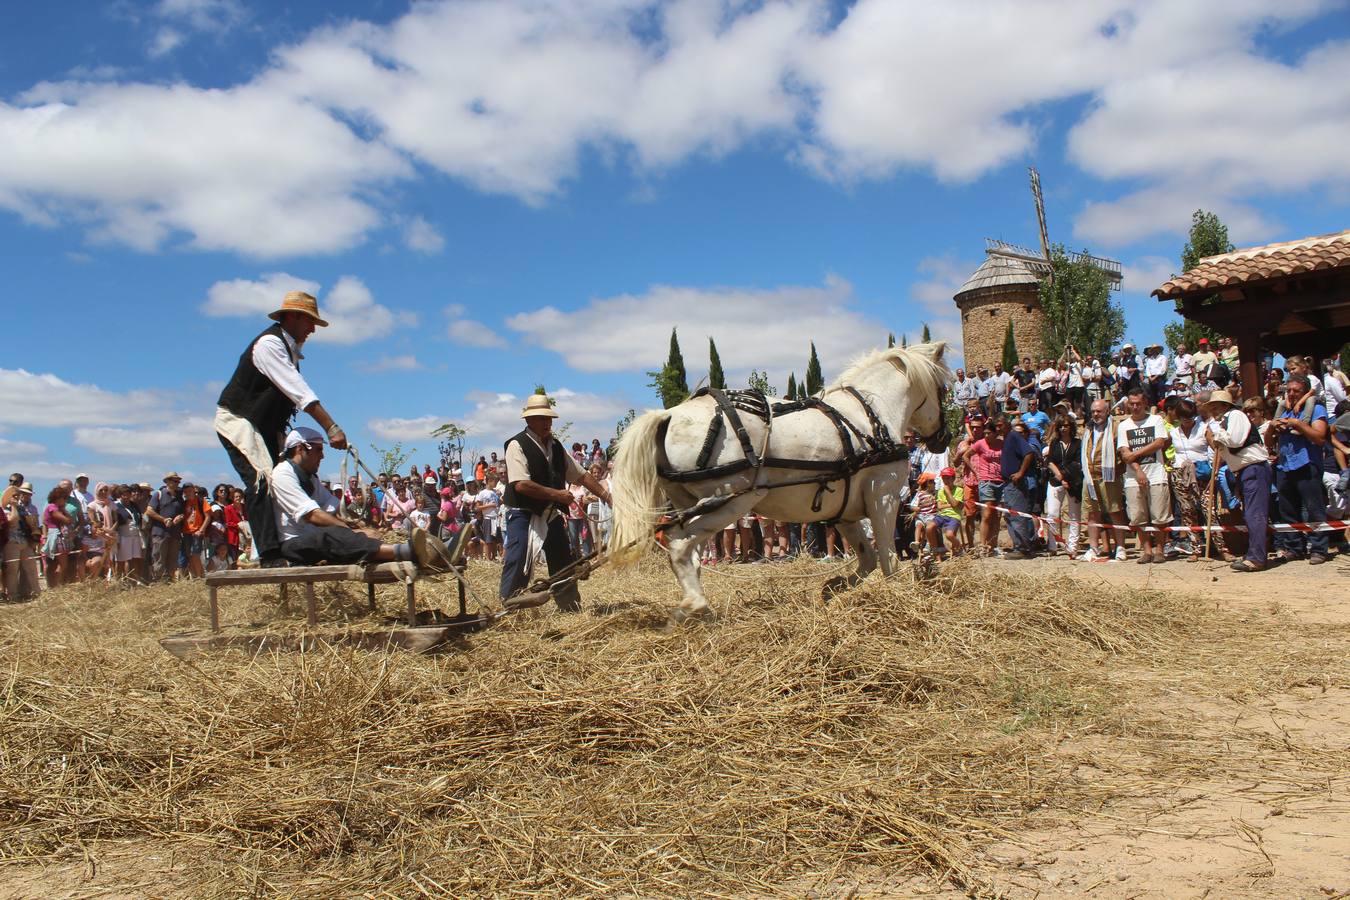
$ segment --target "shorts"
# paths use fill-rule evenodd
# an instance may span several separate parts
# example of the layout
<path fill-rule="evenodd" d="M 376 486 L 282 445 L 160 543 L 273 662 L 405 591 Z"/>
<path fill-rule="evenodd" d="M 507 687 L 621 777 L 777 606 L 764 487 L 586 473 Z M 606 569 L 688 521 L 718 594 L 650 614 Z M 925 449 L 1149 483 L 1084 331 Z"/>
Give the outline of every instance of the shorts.
<path fill-rule="evenodd" d="M 1124 495 L 1129 515 L 1129 523 L 1134 526 L 1155 525 L 1170 525 L 1172 521 L 1172 507 L 1170 490 L 1168 484 L 1149 484 L 1143 487 L 1132 477 L 1127 477 L 1124 489 Z"/>
<path fill-rule="evenodd" d="M 1120 484 L 1118 480 L 1103 483 L 1099 480 L 1085 480 L 1081 500 L 1082 515 L 1086 518 L 1095 518 L 1104 515 L 1113 515 L 1124 510 L 1124 502 Z M 1089 494 L 1089 482 L 1098 495 L 1095 499 Z"/>
<path fill-rule="evenodd" d="M 928 513 L 930 514 L 919 514 L 916 518 L 918 523 L 925 526 L 936 523 L 938 517 L 934 514 Z"/>
<path fill-rule="evenodd" d="M 982 503 L 998 503 L 1002 501 L 1003 482 L 981 481 L 978 486 L 979 501 Z"/>
<path fill-rule="evenodd" d="M 942 515 L 936 515 L 935 521 L 941 531 L 948 532 L 954 532 L 958 530 L 961 524 L 958 520 Z"/>

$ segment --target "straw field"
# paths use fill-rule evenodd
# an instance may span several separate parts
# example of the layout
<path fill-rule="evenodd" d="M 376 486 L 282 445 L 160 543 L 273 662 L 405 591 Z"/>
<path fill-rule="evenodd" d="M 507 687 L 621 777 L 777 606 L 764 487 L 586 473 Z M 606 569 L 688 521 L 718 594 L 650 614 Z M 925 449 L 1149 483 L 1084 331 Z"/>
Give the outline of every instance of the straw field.
<path fill-rule="evenodd" d="M 253 657 L 226 651 L 179 661 L 157 647 L 157 637 L 204 622 L 205 589 L 195 583 L 128 591 L 94 587 L 66 588 L 29 605 L 0 608 L 0 869 L 54 863 L 116 841 L 134 840 L 172 855 L 177 881 L 157 893 L 202 896 L 799 895 L 851 885 L 953 884 L 975 895 L 996 889 L 975 861 L 977 848 L 1038 820 L 1076 817 L 1122 796 L 1164 796 L 1177 781 L 1222 767 L 1260 766 L 1263 737 L 1203 730 L 1187 709 L 1188 697 L 1251 695 L 1346 677 L 1343 658 L 1318 643 L 1283 640 L 1277 629 L 1162 593 L 1008 579 L 969 563 L 868 583 L 821 604 L 822 562 L 750 567 L 705 579 L 721 618 L 711 626 L 663 627 L 676 592 L 669 570 L 651 558 L 634 570 L 601 572 L 583 587 L 587 612 L 566 618 L 549 609 L 514 615 L 439 657 L 332 650 Z M 298 630 L 262 588 L 222 591 L 225 621 Z M 359 587 L 320 586 L 323 620 L 360 622 L 364 598 Z M 470 569 L 481 594 L 491 596 L 497 569 L 481 562 Z M 423 588 L 424 602 L 452 608 L 449 585 Z M 382 588 L 384 610 L 397 611 L 402 592 Z"/>

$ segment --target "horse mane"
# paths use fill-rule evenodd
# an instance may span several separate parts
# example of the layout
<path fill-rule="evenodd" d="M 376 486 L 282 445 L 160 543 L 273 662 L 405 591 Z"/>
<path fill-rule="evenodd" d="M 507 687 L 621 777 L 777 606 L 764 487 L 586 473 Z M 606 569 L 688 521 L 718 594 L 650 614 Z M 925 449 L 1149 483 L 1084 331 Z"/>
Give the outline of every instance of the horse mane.
<path fill-rule="evenodd" d="M 866 371 L 879 364 L 886 363 L 893 365 L 906 377 L 909 382 L 924 392 L 932 391 L 936 394 L 939 388 L 949 383 L 952 377 L 951 371 L 945 364 L 937 362 L 928 352 L 919 352 L 920 348 L 932 347 L 932 343 L 906 347 L 891 347 L 866 353 L 853 361 L 838 377 L 825 388 L 824 394 L 848 386 Z"/>

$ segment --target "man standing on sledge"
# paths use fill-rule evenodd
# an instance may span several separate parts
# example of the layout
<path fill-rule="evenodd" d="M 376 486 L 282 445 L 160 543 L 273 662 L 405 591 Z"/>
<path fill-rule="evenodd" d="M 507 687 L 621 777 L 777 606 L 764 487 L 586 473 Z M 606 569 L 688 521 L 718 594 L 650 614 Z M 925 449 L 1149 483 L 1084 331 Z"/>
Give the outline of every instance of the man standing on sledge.
<path fill-rule="evenodd" d="M 552 421 L 558 415 L 545 395 L 532 394 L 521 414 L 527 427 L 505 443 L 505 456 L 507 475 L 504 502 L 508 509 L 505 519 L 506 547 L 500 586 L 500 597 L 505 599 L 523 590 L 528 585 L 534 552 L 542 545 L 550 574 L 555 574 L 573 563 L 573 556 L 562 512 L 573 500 L 567 484 L 581 484 L 607 505 L 612 506 L 612 498 L 608 490 L 578 464 L 575 459 L 552 434 Z M 554 599 L 560 611 L 580 612 L 580 595 L 574 580 L 554 588 Z"/>
<path fill-rule="evenodd" d="M 302 345 L 317 327 L 326 327 L 328 323 L 320 317 L 316 299 L 306 292 L 293 291 L 285 295 L 280 307 L 268 315 L 277 323 L 263 331 L 244 349 L 233 375 L 220 395 L 214 424 L 219 438 L 245 487 L 245 512 L 262 566 L 285 566 L 268 478 L 283 449 L 283 439 L 295 414 L 301 409 L 313 417 L 326 434 L 330 446 L 341 451 L 348 446 L 345 434 L 332 418 L 299 372 Z"/>

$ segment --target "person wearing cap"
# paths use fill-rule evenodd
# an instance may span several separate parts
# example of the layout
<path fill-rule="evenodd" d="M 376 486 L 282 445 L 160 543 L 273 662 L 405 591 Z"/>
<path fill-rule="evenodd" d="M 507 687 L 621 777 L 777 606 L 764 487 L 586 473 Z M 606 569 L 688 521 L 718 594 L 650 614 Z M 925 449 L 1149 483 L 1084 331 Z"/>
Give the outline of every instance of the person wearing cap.
<path fill-rule="evenodd" d="M 573 556 L 563 516 L 557 513 L 567 510 L 574 498 L 566 485 L 579 483 L 611 507 L 612 499 L 608 490 L 579 465 L 552 433 L 552 424 L 557 415 L 547 395 L 531 394 L 521 414 L 527 427 L 506 442 L 504 448 L 507 467 L 507 481 L 503 501 L 508 508 L 505 519 L 505 555 L 500 585 L 500 597 L 505 599 L 524 590 L 530 577 L 534 551 L 541 542 L 550 574 L 555 574 L 573 563 Z M 562 612 L 580 611 L 580 595 L 574 580 L 553 589 L 554 601 Z"/>
<path fill-rule="evenodd" d="M 1260 571 L 1266 569 L 1271 475 L 1268 453 L 1260 430 L 1236 405 L 1227 390 L 1214 390 L 1203 408 L 1210 419 L 1210 430 L 1206 441 L 1220 452 L 1223 462 L 1237 478 L 1242 496 L 1244 522 L 1247 528 L 1247 552 L 1245 557 L 1232 563 L 1231 568 L 1240 572 Z M 1261 398 L 1250 399 L 1265 405 Z"/>
<path fill-rule="evenodd" d="M 324 455 L 325 437 L 315 429 L 301 426 L 291 430 L 283 441 L 283 458 L 271 469 L 269 481 L 274 501 L 275 528 L 280 540 L 280 552 L 285 562 L 302 566 L 390 562 L 416 563 L 420 567 L 442 569 L 449 553 L 444 544 L 421 527 L 411 529 L 408 543 L 387 544 L 358 530 L 338 516 L 339 500 L 320 480 L 317 473 Z"/>
<path fill-rule="evenodd" d="M 962 485 L 956 480 L 956 469 L 948 465 L 939 472 L 940 481 L 935 483 L 936 509 L 935 526 L 940 538 L 944 536 L 949 546 L 947 548 L 954 555 L 960 554 L 962 545 L 961 536 L 964 493 Z M 937 544 L 937 553 L 945 552 L 940 539 Z"/>
<path fill-rule="evenodd" d="M 280 307 L 268 315 L 275 323 L 254 338 L 240 356 L 234 373 L 220 395 L 214 423 L 218 436 L 245 487 L 246 514 L 253 536 L 255 551 L 264 567 L 281 564 L 280 542 L 266 479 L 283 450 L 282 443 L 291 419 L 301 410 L 313 417 L 336 450 L 347 449 L 347 438 L 298 370 L 302 346 L 315 329 L 329 324 L 320 316 L 316 298 L 302 291 L 287 292 Z"/>
<path fill-rule="evenodd" d="M 153 492 L 144 515 L 151 523 L 151 576 L 154 581 L 176 580 L 179 573 L 179 553 L 181 545 L 183 525 L 186 518 L 186 508 L 180 489 L 182 479 L 178 473 L 171 471 L 164 476 L 162 488 Z"/>
<path fill-rule="evenodd" d="M 1209 380 L 1213 366 L 1218 362 L 1218 356 L 1212 351 L 1209 340 L 1205 338 L 1200 338 L 1197 344 L 1197 351 L 1191 355 L 1191 366 L 1197 382 L 1201 383 Z"/>
<path fill-rule="evenodd" d="M 3 584 L 6 597 L 12 602 L 29 599 L 38 595 L 41 589 L 37 559 L 40 534 L 38 512 L 32 501 L 33 487 L 31 483 L 21 481 L 6 490 L 2 500 L 3 514 L 8 526 L 3 548 Z"/>

